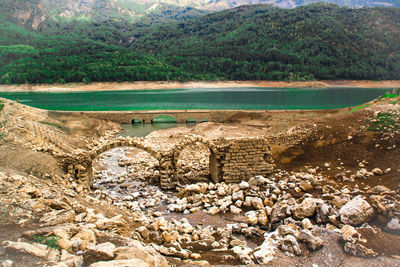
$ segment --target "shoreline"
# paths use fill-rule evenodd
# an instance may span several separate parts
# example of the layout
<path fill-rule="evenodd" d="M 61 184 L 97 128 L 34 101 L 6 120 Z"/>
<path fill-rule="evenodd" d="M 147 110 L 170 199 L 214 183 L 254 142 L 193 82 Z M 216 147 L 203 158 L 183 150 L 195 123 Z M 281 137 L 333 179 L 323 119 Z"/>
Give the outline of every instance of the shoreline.
<path fill-rule="evenodd" d="M 0 92 L 64 92 L 95 91 L 131 90 L 149 90 L 172 89 L 206 88 L 253 87 L 278 88 L 330 88 L 341 87 L 380 88 L 386 88 L 390 89 L 400 88 L 400 80 L 375 81 L 363 80 L 341 80 L 337 81 L 319 81 L 297 82 L 271 81 L 225 81 L 209 82 L 205 81 L 185 82 L 169 82 L 165 81 L 151 82 L 146 81 L 130 82 L 97 82 L 88 84 L 80 83 L 58 84 L 40 84 L 4 85 L 0 85 Z"/>

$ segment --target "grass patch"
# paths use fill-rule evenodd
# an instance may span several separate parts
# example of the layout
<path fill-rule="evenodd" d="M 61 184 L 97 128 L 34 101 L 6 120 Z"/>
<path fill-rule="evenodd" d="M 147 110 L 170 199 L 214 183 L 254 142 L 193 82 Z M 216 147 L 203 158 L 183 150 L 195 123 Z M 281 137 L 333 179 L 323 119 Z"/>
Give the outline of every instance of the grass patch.
<path fill-rule="evenodd" d="M 372 118 L 368 121 L 369 125 L 368 130 L 378 132 L 392 132 L 400 130 L 400 115 L 397 113 L 382 113 L 375 116 L 377 117 Z"/>
<path fill-rule="evenodd" d="M 400 96 L 397 94 L 386 94 L 382 96 L 380 97 L 382 98 L 394 98 Z"/>
<path fill-rule="evenodd" d="M 370 104 L 364 104 L 359 106 L 353 107 L 350 111 L 350 113 L 353 112 L 366 108 L 370 106 Z"/>
<path fill-rule="evenodd" d="M 4 107 L 4 105 L 3 101 L 0 101 L 0 113 Z"/>
<path fill-rule="evenodd" d="M 43 121 L 42 121 L 39 123 L 46 125 L 52 126 L 57 128 L 61 130 L 66 132 L 69 131 L 69 128 L 66 127 L 62 125 L 55 123 Z"/>
<path fill-rule="evenodd" d="M 59 250 L 60 248 L 58 244 L 58 239 L 60 239 L 55 236 L 39 236 L 33 235 L 34 241 L 34 242 L 38 243 L 43 244 L 49 247 L 54 248 Z"/>

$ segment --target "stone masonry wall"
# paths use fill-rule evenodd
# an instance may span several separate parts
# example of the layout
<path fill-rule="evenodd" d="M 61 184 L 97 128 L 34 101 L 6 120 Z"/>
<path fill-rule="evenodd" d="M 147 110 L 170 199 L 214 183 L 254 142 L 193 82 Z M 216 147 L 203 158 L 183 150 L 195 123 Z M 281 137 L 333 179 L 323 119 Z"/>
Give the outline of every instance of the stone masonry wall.
<path fill-rule="evenodd" d="M 231 142 L 231 144 L 221 160 L 222 170 L 222 181 L 228 183 L 239 182 L 243 180 L 247 180 L 256 175 L 263 175 L 271 173 L 274 169 L 274 164 L 271 156 L 269 147 L 263 139 L 236 139 Z"/>

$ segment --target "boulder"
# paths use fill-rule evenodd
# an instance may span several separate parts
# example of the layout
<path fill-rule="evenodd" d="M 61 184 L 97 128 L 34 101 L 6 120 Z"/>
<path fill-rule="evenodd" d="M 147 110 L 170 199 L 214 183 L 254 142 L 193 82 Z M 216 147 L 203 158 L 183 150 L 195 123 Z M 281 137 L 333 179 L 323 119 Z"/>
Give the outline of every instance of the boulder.
<path fill-rule="evenodd" d="M 387 227 L 389 230 L 400 231 L 400 222 L 399 218 L 395 217 L 393 219 L 392 217 L 388 223 L 387 222 Z"/>
<path fill-rule="evenodd" d="M 285 251 L 296 254 L 296 255 L 300 255 L 302 251 L 301 250 L 299 245 L 296 239 L 293 235 L 286 235 L 281 241 L 280 248 L 284 251 Z"/>
<path fill-rule="evenodd" d="M 358 237 L 358 233 L 353 226 L 349 225 L 346 225 L 342 227 L 341 230 L 342 239 L 346 242 L 353 242 L 354 239 Z"/>
<path fill-rule="evenodd" d="M 113 243 L 107 242 L 106 243 L 102 243 L 94 246 L 93 245 L 87 248 L 83 255 L 84 259 L 87 264 L 90 264 L 95 262 L 102 261 L 112 260 L 114 257 L 114 253 L 116 249 L 115 245 Z"/>
<path fill-rule="evenodd" d="M 232 194 L 232 200 L 235 201 L 239 200 L 243 201 L 244 199 L 244 194 L 242 190 L 235 192 Z"/>
<path fill-rule="evenodd" d="M 254 263 L 251 258 L 250 255 L 252 253 L 252 249 L 248 247 L 240 246 L 236 246 L 232 248 L 233 253 L 237 255 L 240 260 L 245 264 L 247 265 L 250 264 L 254 264 Z"/>
<path fill-rule="evenodd" d="M 231 213 L 235 214 L 239 214 L 243 211 L 241 209 L 233 205 L 229 207 L 231 208 L 230 209 Z"/>
<path fill-rule="evenodd" d="M 383 175 L 383 171 L 379 168 L 374 168 L 372 171 L 373 174 L 378 176 Z"/>
<path fill-rule="evenodd" d="M 312 182 L 306 181 L 302 181 L 299 186 L 303 191 L 308 192 L 312 191 L 314 188 L 312 184 L 310 183 Z"/>
<path fill-rule="evenodd" d="M 302 220 L 301 223 L 303 228 L 306 229 L 312 229 L 313 227 L 313 225 L 311 221 L 309 220 L 311 219 L 306 218 Z"/>
<path fill-rule="evenodd" d="M 322 248 L 323 244 L 321 238 L 318 237 L 313 235 L 311 231 L 306 229 L 304 229 L 300 231 L 300 235 L 299 237 L 300 241 L 304 242 L 307 246 L 307 247 L 313 251 L 315 251 L 321 248 Z"/>
<path fill-rule="evenodd" d="M 114 259 L 118 260 L 139 259 L 145 262 L 151 267 L 168 267 L 168 261 L 151 247 L 145 247 L 138 241 L 134 240 L 128 246 L 124 247 L 118 247 L 115 252 L 116 257 Z"/>
<path fill-rule="evenodd" d="M 344 205 L 339 211 L 340 218 L 343 223 L 355 226 L 369 221 L 373 218 L 374 214 L 374 210 L 366 200 L 365 202 L 364 196 L 358 195 Z"/>
<path fill-rule="evenodd" d="M 4 246 L 6 250 L 11 251 L 28 254 L 34 256 L 45 259 L 51 261 L 57 261 L 59 257 L 59 251 L 55 249 L 42 244 L 32 244 L 24 242 L 3 241 L 5 242 L 2 242 L 2 246 Z"/>
<path fill-rule="evenodd" d="M 262 198 L 256 197 L 255 196 L 252 200 L 252 206 L 256 209 L 258 210 L 264 208 L 263 201 L 260 199 Z"/>
<path fill-rule="evenodd" d="M 314 198 L 305 198 L 300 204 L 296 205 L 293 211 L 293 218 L 301 220 L 307 217 L 312 217 L 315 213 L 317 206 Z"/>
<path fill-rule="evenodd" d="M 258 223 L 258 219 L 257 212 L 255 211 L 248 211 L 250 212 L 246 212 L 245 217 L 246 215 L 246 222 L 247 224 L 251 224 L 256 225 Z"/>
<path fill-rule="evenodd" d="M 169 231 L 164 231 L 162 234 L 163 237 L 166 243 L 170 243 L 174 242 L 178 239 L 179 235 L 180 234 L 176 231 L 175 231 L 167 232 Z"/>
<path fill-rule="evenodd" d="M 108 218 L 101 218 L 97 220 L 95 224 L 97 229 L 102 230 L 110 230 L 123 226 L 125 222 L 124 221 L 122 218 L 122 215 L 118 215 L 110 219 Z"/>
<path fill-rule="evenodd" d="M 329 216 L 333 214 L 333 212 L 331 206 L 330 206 L 324 202 L 317 204 L 316 217 L 316 222 L 319 223 L 325 223 L 329 221 Z"/>
<path fill-rule="evenodd" d="M 266 235 L 265 238 L 264 242 L 259 247 L 253 254 L 255 258 L 256 258 L 258 263 L 263 264 L 267 264 L 271 262 L 274 258 L 277 248 L 277 242 L 270 237 L 270 235 Z"/>
<path fill-rule="evenodd" d="M 274 206 L 272 211 L 271 214 L 271 219 L 270 217 L 271 224 L 274 224 L 279 222 L 288 217 L 288 213 L 290 213 L 290 211 L 289 207 L 287 203 L 279 203 Z"/>
<path fill-rule="evenodd" d="M 219 208 L 214 206 L 215 207 L 211 207 L 208 211 L 209 214 L 214 215 L 220 212 L 220 209 Z"/>

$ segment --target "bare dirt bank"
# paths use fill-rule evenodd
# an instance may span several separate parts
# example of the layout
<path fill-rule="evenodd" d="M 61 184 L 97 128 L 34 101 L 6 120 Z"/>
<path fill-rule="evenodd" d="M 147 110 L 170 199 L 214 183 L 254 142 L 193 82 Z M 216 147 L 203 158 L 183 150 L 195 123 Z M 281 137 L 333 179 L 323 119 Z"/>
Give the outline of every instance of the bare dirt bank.
<path fill-rule="evenodd" d="M 400 81 L 398 80 L 383 81 L 351 80 L 344 80 L 342 81 L 321 81 L 299 82 L 271 81 L 229 81 L 207 82 L 203 81 L 189 82 L 168 82 L 164 81 L 154 82 L 141 81 L 135 82 L 101 82 L 86 84 L 81 83 L 61 84 L 45 84 L 35 85 L 31 84 L 13 85 L 0 85 L 0 91 L 5 92 L 21 92 L 25 91 L 34 92 L 53 92 L 76 91 L 94 91 L 117 90 L 141 90 L 164 89 L 197 88 L 217 88 L 240 87 L 277 87 L 312 88 L 345 87 L 379 88 L 400 88 Z"/>

